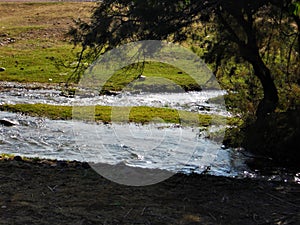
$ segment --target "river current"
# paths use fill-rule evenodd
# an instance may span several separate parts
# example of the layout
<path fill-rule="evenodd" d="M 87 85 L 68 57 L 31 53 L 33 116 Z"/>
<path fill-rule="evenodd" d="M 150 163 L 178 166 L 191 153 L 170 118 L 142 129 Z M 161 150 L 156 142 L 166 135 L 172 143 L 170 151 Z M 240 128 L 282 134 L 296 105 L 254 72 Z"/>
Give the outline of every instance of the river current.
<path fill-rule="evenodd" d="M 221 143 L 217 143 L 205 137 L 200 128 L 184 127 L 177 124 L 151 124 L 143 125 L 130 123 L 126 124 L 115 124 L 89 123 L 73 120 L 68 121 L 62 120 L 52 120 L 7 112 L 0 112 L 0 118 L 14 122 L 17 125 L 8 127 L 0 125 L 0 143 L 1 153 L 7 153 L 31 157 L 66 160 L 73 160 L 97 163 L 117 164 L 122 163 L 131 166 L 154 169 L 161 169 L 175 172 L 192 173 L 190 172 L 200 173 L 207 172 L 214 175 L 237 177 L 252 177 L 256 175 L 244 164 L 247 157 L 242 149 L 225 149 Z M 137 94 L 121 93 L 116 96 L 98 96 L 80 100 L 83 105 L 137 106 L 165 107 L 208 114 L 230 115 L 223 106 L 215 103 L 210 103 L 210 99 L 224 95 L 223 91 L 203 91 L 201 92 L 175 93 L 143 93 Z M 79 99 L 63 97 L 58 89 L 36 89 L 24 88 L 23 84 L 6 83 L 6 87 L 12 86 L 1 93 L 0 104 L 35 103 L 41 103 L 59 105 L 73 105 Z"/>

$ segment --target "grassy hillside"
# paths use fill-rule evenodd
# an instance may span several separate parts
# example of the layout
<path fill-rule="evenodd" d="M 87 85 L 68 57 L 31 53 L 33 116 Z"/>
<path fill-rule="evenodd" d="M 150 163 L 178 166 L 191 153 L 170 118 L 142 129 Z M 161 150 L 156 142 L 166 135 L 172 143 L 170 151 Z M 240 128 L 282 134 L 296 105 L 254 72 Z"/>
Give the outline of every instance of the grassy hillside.
<path fill-rule="evenodd" d="M 65 82 L 72 71 L 68 68 L 61 67 L 58 69 L 55 61 L 62 61 L 68 66 L 76 61 L 76 53 L 80 50 L 72 45 L 70 37 L 65 36 L 72 25 L 74 25 L 74 20 L 80 18 L 84 20 L 89 18 L 94 3 L 64 3 L 60 2 L 46 3 L 8 3 L 0 2 L 0 49 L 1 53 L 0 58 L 0 67 L 4 67 L 6 71 L 0 73 L 0 80 L 24 82 L 53 82 L 57 83 L 61 82 Z"/>
<path fill-rule="evenodd" d="M 6 3 L 0 1 L 0 48 L 1 52 L 0 59 L 0 67 L 4 67 L 6 70 L 0 73 L 0 80 L 5 81 L 30 82 L 55 83 L 66 82 L 73 71 L 72 66 L 76 65 L 77 61 L 77 55 L 80 51 L 80 47 L 74 47 L 70 36 L 66 35 L 71 27 L 75 25 L 74 21 L 79 19 L 87 21 L 90 17 L 95 3 L 69 3 L 65 2 L 39 3 Z M 199 86 L 187 73 L 169 65 L 154 62 L 152 63 L 146 63 L 143 74 L 148 77 L 161 77 L 170 80 L 176 84 L 181 86 L 184 90 L 200 90 Z M 118 72 L 106 83 L 105 90 L 109 90 L 118 91 L 123 89 L 139 75 L 139 71 L 125 69 Z M 147 81 L 137 83 L 137 89 L 149 89 L 154 84 Z"/>

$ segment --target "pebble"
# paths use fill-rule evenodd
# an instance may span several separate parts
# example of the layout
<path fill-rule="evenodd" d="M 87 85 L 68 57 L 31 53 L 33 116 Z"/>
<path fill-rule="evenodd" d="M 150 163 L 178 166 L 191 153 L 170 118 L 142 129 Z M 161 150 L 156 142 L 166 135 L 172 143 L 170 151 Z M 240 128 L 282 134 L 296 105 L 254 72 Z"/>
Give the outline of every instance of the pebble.
<path fill-rule="evenodd" d="M 141 74 L 140 75 L 139 74 L 137 78 L 140 80 L 138 81 L 144 81 L 146 78 L 147 77 Z"/>

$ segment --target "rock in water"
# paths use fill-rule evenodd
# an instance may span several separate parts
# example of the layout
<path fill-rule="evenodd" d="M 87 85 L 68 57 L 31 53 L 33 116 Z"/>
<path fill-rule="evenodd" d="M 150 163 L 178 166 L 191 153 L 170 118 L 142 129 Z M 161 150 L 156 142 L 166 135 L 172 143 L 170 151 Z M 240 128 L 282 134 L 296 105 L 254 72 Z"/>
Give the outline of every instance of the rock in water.
<path fill-rule="evenodd" d="M 0 72 L 4 72 L 6 69 L 4 67 L 0 67 Z"/>
<path fill-rule="evenodd" d="M 5 126 L 14 126 L 20 124 L 18 122 L 9 120 L 7 119 L 0 119 L 0 124 L 1 124 Z"/>

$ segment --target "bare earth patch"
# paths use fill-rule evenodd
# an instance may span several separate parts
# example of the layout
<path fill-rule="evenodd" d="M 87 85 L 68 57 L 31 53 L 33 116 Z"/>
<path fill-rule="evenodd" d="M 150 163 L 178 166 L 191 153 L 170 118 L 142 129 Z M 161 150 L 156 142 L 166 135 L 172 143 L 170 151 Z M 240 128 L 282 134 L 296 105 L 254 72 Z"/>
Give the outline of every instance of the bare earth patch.
<path fill-rule="evenodd" d="M 4 43 L 7 38 L 13 38 L 18 41 L 22 40 L 25 41 L 29 41 L 35 39 L 43 39 L 47 41 L 51 40 L 54 41 L 66 41 L 66 34 L 74 23 L 74 20 L 78 19 L 87 20 L 91 14 L 91 11 L 95 3 L 79 2 L 59 2 L 43 1 L 48 3 L 29 2 L 25 3 L 19 2 L 15 3 L 8 1 L 4 1 L 0 0 L 0 25 L 1 23 L 0 32 Z"/>
<path fill-rule="evenodd" d="M 53 161 L 31 161 L 1 160 L 0 165 L 0 224 L 191 224 L 222 224 L 226 225 L 269 224 L 299 224 L 300 192 L 299 185 L 275 182 L 257 181 L 246 179 L 241 180 L 203 175 L 187 175 L 178 174 L 163 182 L 152 186 L 138 187 L 122 186 L 105 179 L 96 173 L 85 163 Z"/>

